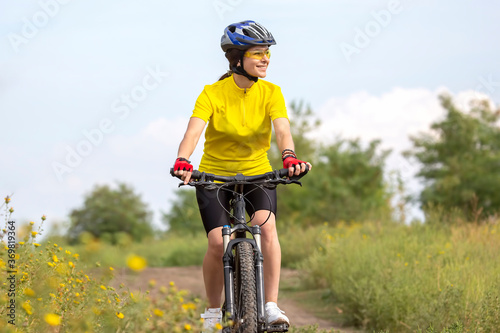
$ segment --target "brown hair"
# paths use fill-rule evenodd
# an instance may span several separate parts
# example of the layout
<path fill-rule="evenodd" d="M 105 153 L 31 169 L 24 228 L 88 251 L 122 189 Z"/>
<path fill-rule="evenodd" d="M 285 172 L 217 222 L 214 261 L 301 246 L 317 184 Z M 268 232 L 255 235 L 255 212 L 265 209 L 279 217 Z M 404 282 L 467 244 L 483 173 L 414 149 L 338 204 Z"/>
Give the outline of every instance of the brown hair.
<path fill-rule="evenodd" d="M 233 73 L 233 68 L 237 67 L 238 63 L 238 62 L 242 60 L 242 55 L 244 51 L 233 48 L 230 49 L 225 52 L 225 57 L 228 59 L 229 63 L 229 71 L 221 76 L 218 80 L 222 80 L 226 78 L 231 76 Z"/>

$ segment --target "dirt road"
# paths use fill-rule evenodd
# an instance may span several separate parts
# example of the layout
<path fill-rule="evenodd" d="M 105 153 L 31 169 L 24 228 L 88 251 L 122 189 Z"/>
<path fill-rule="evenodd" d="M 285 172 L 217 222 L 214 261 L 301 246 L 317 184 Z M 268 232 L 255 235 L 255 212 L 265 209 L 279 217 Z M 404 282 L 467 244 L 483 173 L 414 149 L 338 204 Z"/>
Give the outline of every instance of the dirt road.
<path fill-rule="evenodd" d="M 189 267 L 147 268 L 138 275 L 130 275 L 126 269 L 117 270 L 115 276 L 113 283 L 117 285 L 123 282 L 132 291 L 136 290 L 144 292 L 149 289 L 148 282 L 153 279 L 156 281 L 159 286 L 167 286 L 171 280 L 176 284 L 179 289 L 189 290 L 191 294 L 197 297 L 204 298 L 205 294 L 201 267 L 196 267 L 193 266 Z M 292 325 L 297 327 L 317 324 L 319 328 L 326 329 L 335 329 L 345 333 L 354 331 L 342 329 L 333 323 L 323 319 L 315 317 L 297 302 L 291 299 L 284 297 L 280 297 L 279 304 L 280 308 L 285 311 L 287 316 L 290 318 Z M 297 272 L 287 269 L 283 269 L 281 276 L 282 281 L 296 277 Z"/>

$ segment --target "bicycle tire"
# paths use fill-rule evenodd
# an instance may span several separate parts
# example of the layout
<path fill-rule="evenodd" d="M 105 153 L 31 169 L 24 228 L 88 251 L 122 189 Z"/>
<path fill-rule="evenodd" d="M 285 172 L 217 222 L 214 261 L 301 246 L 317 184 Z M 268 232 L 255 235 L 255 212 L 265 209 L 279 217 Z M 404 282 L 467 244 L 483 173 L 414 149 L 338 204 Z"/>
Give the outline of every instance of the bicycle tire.
<path fill-rule="evenodd" d="M 233 332 L 242 333 L 257 333 L 257 302 L 256 281 L 253 254 L 253 248 L 249 242 L 241 242 L 237 244 L 235 260 L 234 285 L 235 315 L 236 322 L 235 320 Z"/>

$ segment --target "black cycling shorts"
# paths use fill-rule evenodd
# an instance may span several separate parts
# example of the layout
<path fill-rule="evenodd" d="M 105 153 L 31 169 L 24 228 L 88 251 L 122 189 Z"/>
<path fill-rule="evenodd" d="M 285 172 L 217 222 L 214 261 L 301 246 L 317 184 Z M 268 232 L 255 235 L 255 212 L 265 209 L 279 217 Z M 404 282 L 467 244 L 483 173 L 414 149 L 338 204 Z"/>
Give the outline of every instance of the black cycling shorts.
<path fill-rule="evenodd" d="M 230 224 L 229 215 L 227 211 L 230 211 L 230 201 L 233 195 L 232 192 L 221 189 L 220 191 L 214 190 L 208 190 L 197 186 L 196 191 L 196 196 L 201 216 L 207 235 L 212 229 Z M 251 217 L 256 211 L 263 210 L 270 211 L 276 215 L 277 211 L 277 200 L 276 189 L 270 189 L 263 187 L 259 189 L 256 185 L 246 184 L 243 191 L 245 195 L 246 209 L 247 214 Z M 219 192 L 219 201 L 217 198 L 217 192 Z M 235 189 L 234 186 L 230 188 Z"/>

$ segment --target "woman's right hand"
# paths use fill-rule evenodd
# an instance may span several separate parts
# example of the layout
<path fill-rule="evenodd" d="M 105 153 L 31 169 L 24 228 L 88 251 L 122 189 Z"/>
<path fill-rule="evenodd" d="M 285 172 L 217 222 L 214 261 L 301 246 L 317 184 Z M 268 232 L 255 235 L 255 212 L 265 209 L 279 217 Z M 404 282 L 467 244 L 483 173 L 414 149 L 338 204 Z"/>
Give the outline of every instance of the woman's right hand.
<path fill-rule="evenodd" d="M 180 157 L 178 158 L 177 158 L 174 164 L 174 173 L 176 176 L 180 176 L 181 178 L 184 182 L 184 184 L 187 184 L 190 180 L 193 169 L 191 162 L 184 158 Z"/>

